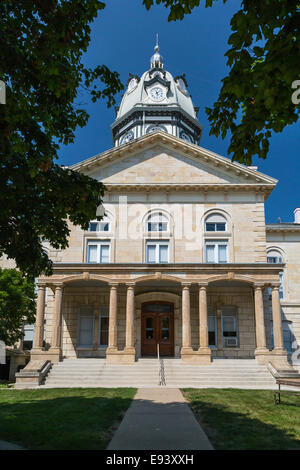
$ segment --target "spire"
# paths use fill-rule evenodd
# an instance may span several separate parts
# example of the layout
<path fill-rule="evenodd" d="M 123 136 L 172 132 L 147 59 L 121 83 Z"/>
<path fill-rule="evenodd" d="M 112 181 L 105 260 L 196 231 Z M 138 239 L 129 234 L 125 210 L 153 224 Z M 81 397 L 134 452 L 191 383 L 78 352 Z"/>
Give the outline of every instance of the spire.
<path fill-rule="evenodd" d="M 160 54 L 159 52 L 158 33 L 156 33 L 156 44 L 154 48 L 155 53 L 152 55 L 150 63 L 151 64 L 151 68 L 163 68 L 163 58 Z"/>

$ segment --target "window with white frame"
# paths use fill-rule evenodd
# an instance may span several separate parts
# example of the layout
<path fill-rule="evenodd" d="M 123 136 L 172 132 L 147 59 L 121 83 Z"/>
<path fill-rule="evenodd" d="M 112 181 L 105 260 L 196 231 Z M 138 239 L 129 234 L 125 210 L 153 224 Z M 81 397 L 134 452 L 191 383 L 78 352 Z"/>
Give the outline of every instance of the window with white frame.
<path fill-rule="evenodd" d="M 110 230 L 110 219 L 106 216 L 105 215 L 101 221 L 94 220 L 90 222 L 88 230 L 92 232 L 109 232 Z"/>
<path fill-rule="evenodd" d="M 236 307 L 232 306 L 222 306 L 222 327 L 223 347 L 227 348 L 238 347 L 238 329 L 237 316 Z"/>
<path fill-rule="evenodd" d="M 216 311 L 215 307 L 209 306 L 208 307 L 208 341 L 209 347 L 216 347 L 217 345 L 217 318 Z"/>
<path fill-rule="evenodd" d="M 270 250 L 272 251 L 268 251 L 267 256 L 267 262 L 271 264 L 278 264 L 283 262 L 282 256 L 280 252 L 276 250 Z"/>
<path fill-rule="evenodd" d="M 108 241 L 94 240 L 89 240 L 87 243 L 87 262 L 90 263 L 109 263 L 110 261 L 110 242 Z"/>
<path fill-rule="evenodd" d="M 34 324 L 25 324 L 24 327 L 23 347 L 24 350 L 28 350 L 32 349 L 33 345 L 34 331 Z"/>
<path fill-rule="evenodd" d="M 149 263 L 169 263 L 169 242 L 167 241 L 147 241 L 146 244 L 146 262 Z"/>
<path fill-rule="evenodd" d="M 205 252 L 206 262 L 209 263 L 228 263 L 228 241 L 226 240 L 206 240 L 205 243 Z"/>
<path fill-rule="evenodd" d="M 281 252 L 280 252 L 276 250 L 269 250 L 267 253 L 267 262 L 270 264 L 279 264 L 283 263 L 283 258 Z M 279 295 L 281 299 L 284 298 L 284 273 L 283 271 L 279 273 L 280 284 L 279 291 Z M 269 298 L 271 298 L 272 294 L 272 289 L 268 287 Z"/>
<path fill-rule="evenodd" d="M 225 217 L 217 213 L 215 213 L 206 217 L 205 222 L 205 231 L 210 232 L 225 232 L 227 229 L 227 225 Z"/>
<path fill-rule="evenodd" d="M 94 315 L 91 306 L 84 306 L 80 308 L 78 320 L 78 335 L 77 346 L 80 348 L 89 348 L 93 347 L 94 333 Z"/>
<path fill-rule="evenodd" d="M 157 211 L 159 212 L 154 212 L 149 215 L 146 222 L 146 231 L 151 232 L 159 232 L 168 231 L 168 220 L 166 216 L 161 212 Z"/>

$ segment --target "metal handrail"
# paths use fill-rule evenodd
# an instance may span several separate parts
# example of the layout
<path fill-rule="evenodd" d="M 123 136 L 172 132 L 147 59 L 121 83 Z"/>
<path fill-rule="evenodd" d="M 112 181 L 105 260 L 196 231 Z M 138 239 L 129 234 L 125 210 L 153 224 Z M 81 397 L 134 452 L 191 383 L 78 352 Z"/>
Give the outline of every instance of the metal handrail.
<path fill-rule="evenodd" d="M 159 386 L 166 385 L 165 377 L 164 364 L 163 360 L 164 359 L 160 358 L 160 352 L 159 343 L 157 343 L 157 355 L 159 363 Z"/>

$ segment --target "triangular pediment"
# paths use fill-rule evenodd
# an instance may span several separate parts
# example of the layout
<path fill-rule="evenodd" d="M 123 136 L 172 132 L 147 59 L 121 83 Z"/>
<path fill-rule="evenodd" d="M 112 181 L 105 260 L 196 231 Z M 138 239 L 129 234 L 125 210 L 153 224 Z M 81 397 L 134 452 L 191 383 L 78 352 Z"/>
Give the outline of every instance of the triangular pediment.
<path fill-rule="evenodd" d="M 233 162 L 229 159 L 216 154 L 196 145 L 186 143 L 182 140 L 159 131 L 149 135 L 144 136 L 131 143 L 118 147 L 73 166 L 72 168 L 82 172 L 108 185 L 221 185 L 269 185 L 273 187 L 276 185 L 276 180 L 243 165 Z"/>

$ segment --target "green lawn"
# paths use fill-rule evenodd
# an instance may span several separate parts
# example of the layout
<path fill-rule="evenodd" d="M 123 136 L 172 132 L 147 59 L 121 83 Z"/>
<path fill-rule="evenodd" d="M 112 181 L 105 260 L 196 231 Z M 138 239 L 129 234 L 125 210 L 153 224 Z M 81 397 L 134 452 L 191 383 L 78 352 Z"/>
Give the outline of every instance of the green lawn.
<path fill-rule="evenodd" d="M 203 429 L 205 430 L 215 449 L 242 450 L 258 449 L 263 450 L 280 450 L 295 449 L 300 450 L 300 396 L 294 396 L 282 393 L 282 405 L 273 405 L 273 392 L 264 390 L 213 389 L 184 389 L 183 392 Z"/>
<path fill-rule="evenodd" d="M 28 449 L 105 449 L 118 425 L 129 406 L 136 392 L 134 388 L 110 389 L 57 389 L 35 390 L 0 390 L 0 438 L 20 445 Z"/>

